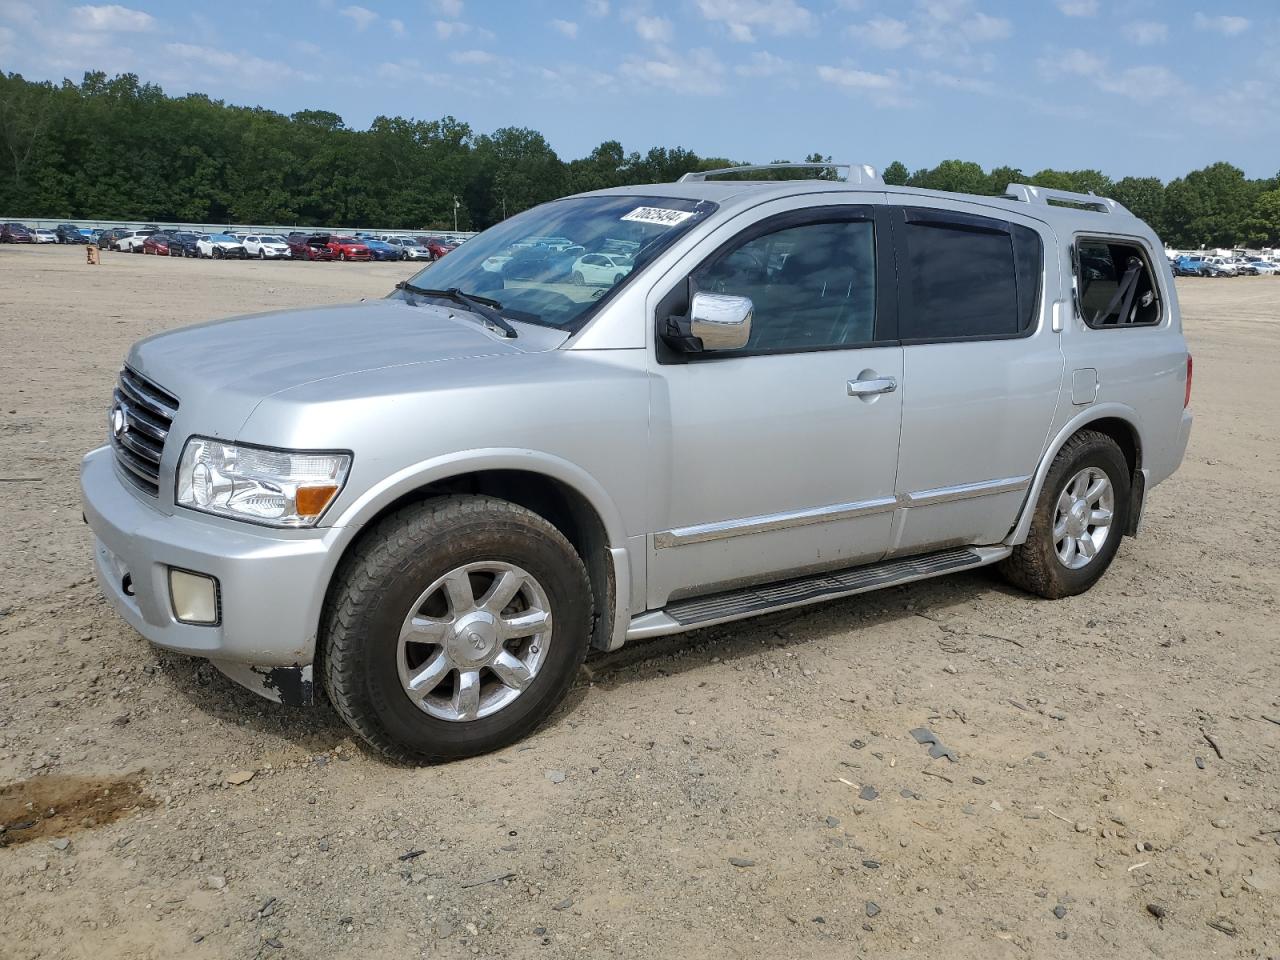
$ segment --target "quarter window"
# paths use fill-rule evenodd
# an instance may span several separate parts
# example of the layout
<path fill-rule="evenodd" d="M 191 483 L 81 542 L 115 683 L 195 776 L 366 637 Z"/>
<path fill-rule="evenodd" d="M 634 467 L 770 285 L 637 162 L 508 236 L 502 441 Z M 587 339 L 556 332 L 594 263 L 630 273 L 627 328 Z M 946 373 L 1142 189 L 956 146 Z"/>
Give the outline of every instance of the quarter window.
<path fill-rule="evenodd" d="M 1094 328 L 1106 328 L 1155 325 L 1159 323 L 1162 315 L 1158 291 L 1147 258 L 1139 246 L 1107 240 L 1080 239 L 1076 244 L 1073 260 L 1076 278 L 1079 313 L 1086 324 Z"/>
<path fill-rule="evenodd" d="M 953 211 L 905 208 L 902 212 L 899 252 L 905 267 L 899 328 L 902 341 L 910 342 L 1010 337 L 1028 333 L 1038 315 L 1039 288 L 1043 259 L 1041 238 L 1036 231 L 1018 224 Z"/>
<path fill-rule="evenodd" d="M 747 352 L 799 351 L 863 345 L 874 340 L 875 302 L 875 232 L 870 220 L 846 220 L 808 223 L 757 235 L 723 251 L 693 276 L 696 289 L 751 298 L 755 309 Z"/>

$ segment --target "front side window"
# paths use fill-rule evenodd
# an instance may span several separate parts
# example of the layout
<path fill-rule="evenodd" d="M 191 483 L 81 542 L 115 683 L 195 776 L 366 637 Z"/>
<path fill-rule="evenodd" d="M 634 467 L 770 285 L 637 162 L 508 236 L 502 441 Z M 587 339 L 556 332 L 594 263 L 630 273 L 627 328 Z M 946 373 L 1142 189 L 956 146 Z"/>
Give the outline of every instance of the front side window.
<path fill-rule="evenodd" d="M 788 226 L 758 235 L 752 230 L 744 240 L 723 250 L 693 274 L 694 289 L 751 298 L 754 309 L 748 352 L 789 352 L 864 345 L 874 340 L 876 291 L 875 280 L 875 230 L 872 221 L 845 219 Z"/>
<path fill-rule="evenodd" d="M 547 203 L 511 217 L 466 242 L 412 277 L 412 286 L 435 290 L 453 289 L 499 302 L 502 315 L 511 319 L 576 331 L 588 320 L 595 308 L 676 239 L 715 212 L 716 204 L 706 201 L 656 196 L 618 195 L 578 197 Z M 637 251 L 628 269 L 578 263 L 579 258 L 622 247 Z M 581 268 L 594 266 L 589 275 Z"/>
<path fill-rule="evenodd" d="M 910 342 L 1010 337 L 1023 334 L 1033 326 L 1038 313 L 1039 285 L 1043 259 L 1042 245 L 1038 232 L 1006 221 L 943 210 L 905 208 L 900 223 L 899 254 L 906 266 L 899 325 L 902 340 Z"/>
<path fill-rule="evenodd" d="M 1079 239 L 1074 249 L 1073 264 L 1076 275 L 1078 310 L 1085 323 L 1092 328 L 1107 328 L 1154 325 L 1159 323 L 1162 313 L 1157 287 L 1144 251 L 1135 244 L 1103 239 Z"/>

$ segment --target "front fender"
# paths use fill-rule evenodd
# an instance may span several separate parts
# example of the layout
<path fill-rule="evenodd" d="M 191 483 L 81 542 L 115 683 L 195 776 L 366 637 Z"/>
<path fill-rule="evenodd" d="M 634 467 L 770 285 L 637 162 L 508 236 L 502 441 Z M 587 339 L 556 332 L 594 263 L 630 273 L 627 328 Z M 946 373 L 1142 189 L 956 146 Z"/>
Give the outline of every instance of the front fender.
<path fill-rule="evenodd" d="M 1126 404 L 1115 402 L 1106 402 L 1086 407 L 1071 418 L 1053 437 L 1040 461 L 1017 521 L 1012 530 L 1003 542 L 1011 546 L 1025 542 L 1046 477 L 1058 453 L 1072 435 L 1092 422 L 1108 418 L 1119 419 L 1129 424 L 1138 438 L 1139 450 L 1143 445 L 1144 434 L 1141 419 L 1136 409 Z"/>

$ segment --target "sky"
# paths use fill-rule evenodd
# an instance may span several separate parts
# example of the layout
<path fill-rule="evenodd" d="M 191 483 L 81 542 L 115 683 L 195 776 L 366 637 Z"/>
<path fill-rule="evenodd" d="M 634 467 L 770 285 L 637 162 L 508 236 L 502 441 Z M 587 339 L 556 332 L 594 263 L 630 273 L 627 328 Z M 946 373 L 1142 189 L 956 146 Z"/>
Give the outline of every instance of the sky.
<path fill-rule="evenodd" d="M 840 161 L 885 165 L 897 158 L 914 170 L 952 157 L 1027 170 L 1097 168 L 1114 177 L 1151 174 L 1167 180 L 1220 159 L 1232 162 L 1256 178 L 1280 172 L 1280 0 L 1234 4 L 1220 0 L 395 0 L 302 0 L 87 4 L 64 0 L 0 0 L 0 68 L 32 79 L 79 80 L 87 69 L 135 73 L 173 95 L 197 91 L 225 101 L 291 113 L 301 109 L 333 110 L 358 129 L 380 114 L 432 119 L 451 114 L 481 134 L 507 125 L 539 129 L 564 160 L 583 156 L 604 140 L 619 140 L 627 150 L 682 146 L 703 155 L 762 162 L 819 152 Z"/>

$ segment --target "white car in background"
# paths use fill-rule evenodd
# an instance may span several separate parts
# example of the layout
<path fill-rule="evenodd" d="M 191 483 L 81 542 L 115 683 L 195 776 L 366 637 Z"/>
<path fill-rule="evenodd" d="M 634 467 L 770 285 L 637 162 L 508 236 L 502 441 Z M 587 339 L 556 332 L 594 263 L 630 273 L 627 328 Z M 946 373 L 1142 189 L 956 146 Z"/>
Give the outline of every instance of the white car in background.
<path fill-rule="evenodd" d="M 291 257 L 288 244 L 283 237 L 277 235 L 263 234 L 248 234 L 243 239 L 243 245 L 248 256 L 260 259 L 283 259 Z"/>
<path fill-rule="evenodd" d="M 618 254 L 588 253 L 578 258 L 572 266 L 571 281 L 576 284 L 611 286 L 621 281 L 632 269 L 634 265 L 630 257 Z"/>
<path fill-rule="evenodd" d="M 243 244 L 234 237 L 228 234 L 210 234 L 200 236 L 196 243 L 197 257 L 204 258 L 223 259 L 232 258 L 245 259 L 247 255 Z"/>
<path fill-rule="evenodd" d="M 429 261 L 433 259 L 430 250 L 425 246 L 419 243 L 415 239 L 392 236 L 382 237 L 383 241 L 397 246 L 400 250 L 400 260 L 420 260 Z"/>
<path fill-rule="evenodd" d="M 57 243 L 58 239 L 56 233 L 52 230 L 41 228 L 32 231 L 36 244 Z"/>
<path fill-rule="evenodd" d="M 152 229 L 144 229 L 140 230 L 134 230 L 124 234 L 115 241 L 114 247 L 122 252 L 133 253 L 142 253 L 144 244 L 146 239 L 158 231 Z"/>

